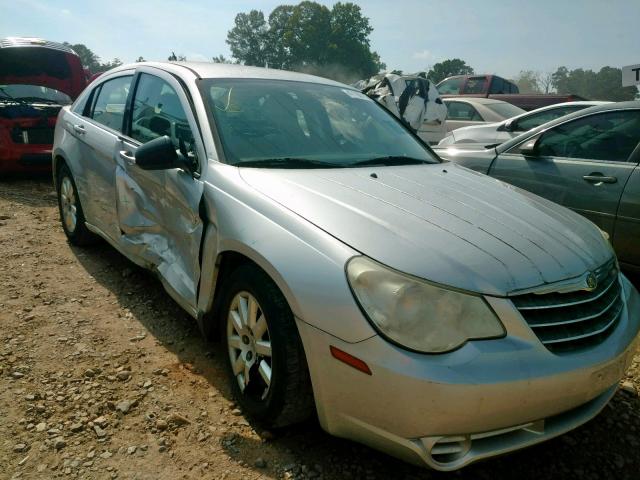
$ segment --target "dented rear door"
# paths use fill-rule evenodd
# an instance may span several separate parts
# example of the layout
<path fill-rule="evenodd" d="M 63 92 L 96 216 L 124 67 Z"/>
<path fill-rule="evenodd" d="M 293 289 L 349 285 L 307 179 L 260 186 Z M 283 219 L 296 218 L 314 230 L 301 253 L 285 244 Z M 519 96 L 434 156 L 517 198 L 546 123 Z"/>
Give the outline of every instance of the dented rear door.
<path fill-rule="evenodd" d="M 177 150 L 181 149 L 194 160 L 206 158 L 193 113 L 183 87 L 172 75 L 160 70 L 149 67 L 140 69 L 136 76 L 134 96 L 128 107 L 125 135 L 120 138 L 121 146 L 116 174 L 117 205 L 118 219 L 121 236 L 120 240 L 123 250 L 139 263 L 156 271 L 173 298 L 191 313 L 195 315 L 197 300 L 197 289 L 200 277 L 199 253 L 204 224 L 200 217 L 200 203 L 203 192 L 203 185 L 196 174 L 178 168 L 163 170 L 149 171 L 139 168 L 135 162 L 135 151 L 140 145 L 166 134 L 171 138 Z"/>

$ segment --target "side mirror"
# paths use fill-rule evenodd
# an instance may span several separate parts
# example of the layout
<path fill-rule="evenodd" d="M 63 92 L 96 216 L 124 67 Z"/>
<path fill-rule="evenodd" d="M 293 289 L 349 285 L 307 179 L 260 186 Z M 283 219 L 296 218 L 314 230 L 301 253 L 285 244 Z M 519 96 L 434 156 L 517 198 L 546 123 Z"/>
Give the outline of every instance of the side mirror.
<path fill-rule="evenodd" d="M 518 123 L 513 120 L 508 120 L 500 127 L 500 131 L 505 131 L 509 132 L 514 131 L 517 124 Z"/>
<path fill-rule="evenodd" d="M 161 170 L 177 168 L 182 168 L 192 173 L 189 163 L 183 155 L 177 152 L 173 143 L 169 137 L 165 135 L 152 140 L 144 144 L 137 149 L 135 153 L 136 165 L 145 170 Z"/>
<path fill-rule="evenodd" d="M 537 149 L 539 137 L 534 138 L 527 141 L 519 147 L 519 151 L 522 155 L 527 156 L 533 157 L 538 156 L 538 147 Z"/>

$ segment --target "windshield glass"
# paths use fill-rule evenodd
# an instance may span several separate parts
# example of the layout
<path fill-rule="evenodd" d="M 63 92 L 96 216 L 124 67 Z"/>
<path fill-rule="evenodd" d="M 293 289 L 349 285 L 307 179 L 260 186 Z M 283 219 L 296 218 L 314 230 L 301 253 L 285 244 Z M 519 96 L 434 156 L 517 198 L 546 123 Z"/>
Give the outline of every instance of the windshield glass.
<path fill-rule="evenodd" d="M 525 110 L 505 102 L 499 103 L 489 103 L 484 105 L 497 114 L 506 119 L 525 113 Z"/>
<path fill-rule="evenodd" d="M 351 89 L 304 82 L 251 79 L 210 79 L 203 82 L 202 93 L 212 112 L 223 147 L 227 163 L 240 166 L 276 168 L 312 168 L 345 167 L 368 164 L 393 165 L 416 163 L 438 163 L 438 159 L 400 125 L 398 121 L 365 95 Z"/>
<path fill-rule="evenodd" d="M 8 85 L 0 85 L 0 101 L 14 100 L 25 101 L 32 103 L 44 102 L 45 103 L 53 103 L 63 105 L 67 105 L 72 103 L 71 98 L 66 94 L 54 89 L 42 86 L 19 84 L 10 84 Z"/>

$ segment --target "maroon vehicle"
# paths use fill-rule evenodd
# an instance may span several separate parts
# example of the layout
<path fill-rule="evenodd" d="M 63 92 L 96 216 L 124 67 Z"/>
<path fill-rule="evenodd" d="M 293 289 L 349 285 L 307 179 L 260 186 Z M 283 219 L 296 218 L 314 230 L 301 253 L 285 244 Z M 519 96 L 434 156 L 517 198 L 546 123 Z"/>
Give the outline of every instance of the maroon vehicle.
<path fill-rule="evenodd" d="M 55 124 L 58 113 L 63 106 L 71 103 L 87 85 L 86 73 L 77 54 L 71 49 L 61 44 L 34 38 L 8 37 L 0 40 L 0 172 L 26 172 L 51 171 L 51 154 Z"/>
<path fill-rule="evenodd" d="M 577 95 L 549 94 L 521 94 L 516 84 L 497 75 L 459 75 L 446 78 L 439 83 L 436 87 L 442 98 L 461 95 L 462 96 L 491 98 L 504 101 L 528 111 L 552 104 L 582 100 L 587 100 Z"/>

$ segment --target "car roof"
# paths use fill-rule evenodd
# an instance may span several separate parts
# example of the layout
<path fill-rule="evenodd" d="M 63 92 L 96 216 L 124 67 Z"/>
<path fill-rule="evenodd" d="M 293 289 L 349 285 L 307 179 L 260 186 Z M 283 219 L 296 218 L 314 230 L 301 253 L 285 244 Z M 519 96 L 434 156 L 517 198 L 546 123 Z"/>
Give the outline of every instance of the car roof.
<path fill-rule="evenodd" d="M 123 70 L 129 70 L 137 68 L 141 66 L 147 66 L 162 69 L 177 74 L 190 74 L 202 79 L 217 78 L 226 78 L 263 79 L 284 80 L 315 83 L 335 86 L 355 90 L 355 88 L 326 78 L 307 74 L 276 69 L 249 66 L 234 64 L 228 64 L 208 62 L 141 62 L 119 66 L 105 73 L 117 72 Z"/>
<path fill-rule="evenodd" d="M 629 109 L 640 109 L 640 101 L 626 101 L 624 102 L 607 103 L 586 108 L 558 118 L 526 132 L 497 146 L 496 150 L 498 154 L 502 153 L 527 138 L 532 137 L 545 130 L 568 121 L 574 119 L 600 112 L 624 110 Z"/>

